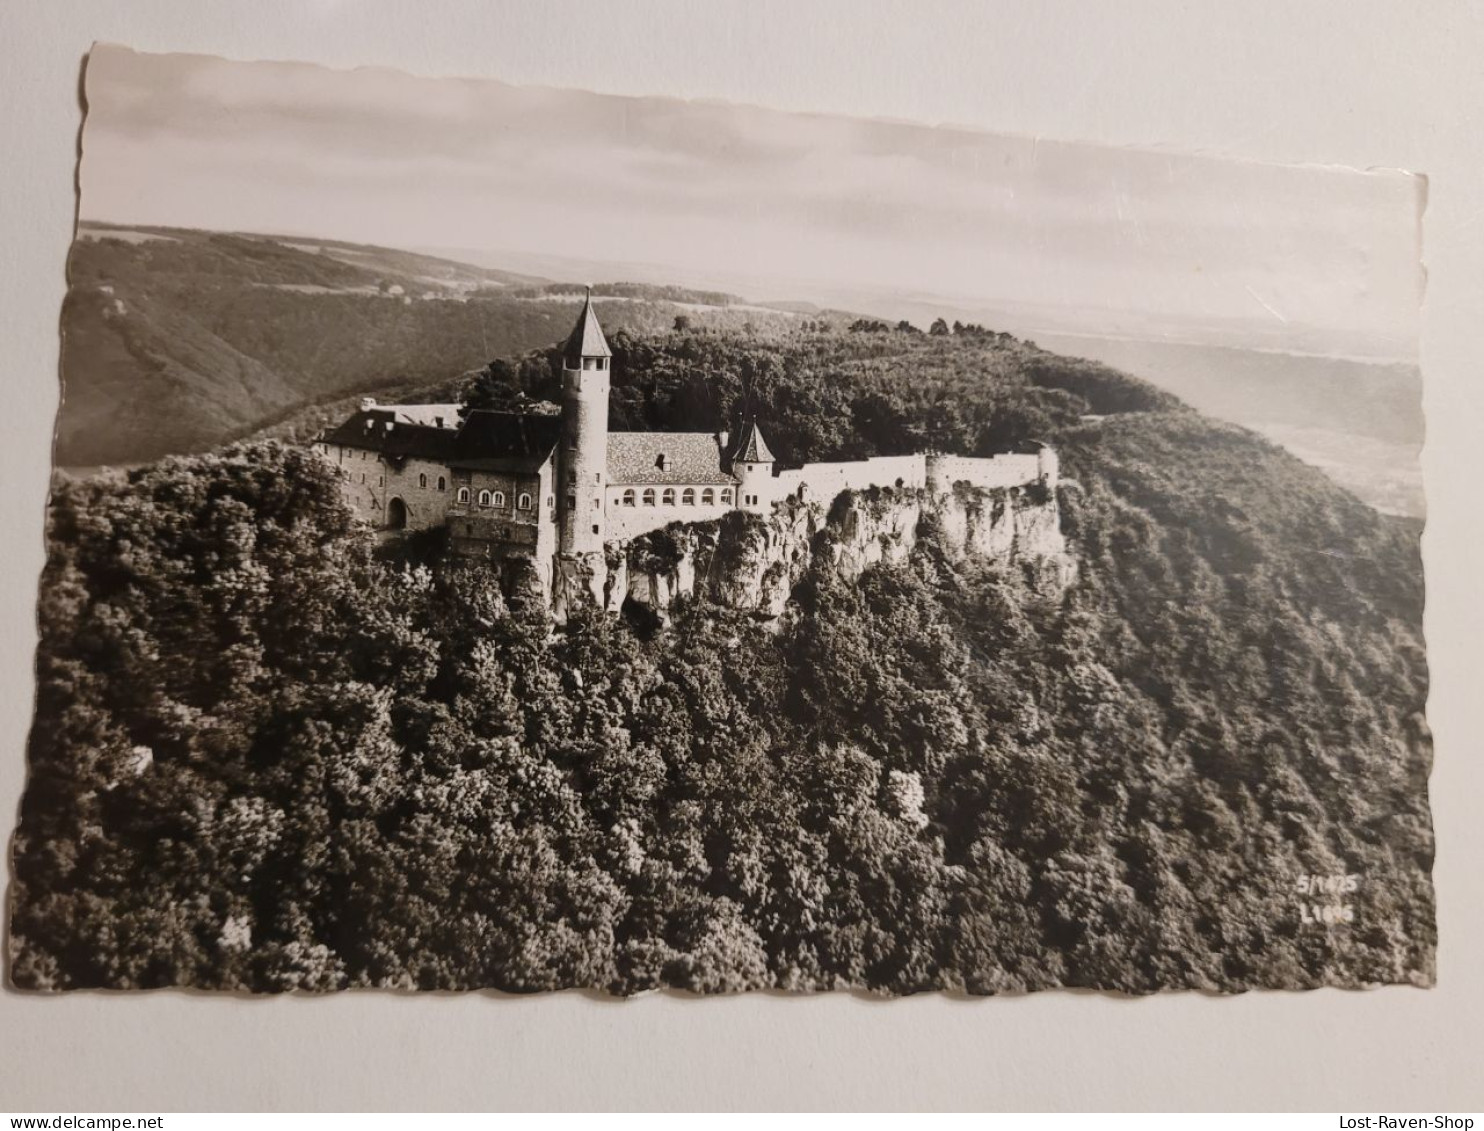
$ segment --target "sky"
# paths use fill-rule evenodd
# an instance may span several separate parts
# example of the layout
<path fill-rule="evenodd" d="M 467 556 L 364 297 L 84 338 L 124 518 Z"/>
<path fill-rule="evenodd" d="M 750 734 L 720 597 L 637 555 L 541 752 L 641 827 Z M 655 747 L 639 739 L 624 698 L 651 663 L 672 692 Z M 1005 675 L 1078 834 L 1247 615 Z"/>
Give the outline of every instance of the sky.
<path fill-rule="evenodd" d="M 658 98 L 629 98 L 471 80 L 418 77 L 383 69 L 336 70 L 298 63 L 248 63 L 98 46 L 86 66 L 80 217 L 87 220 L 303 235 L 414 249 L 466 249 L 488 265 L 535 255 L 613 266 L 650 281 L 726 283 L 752 299 L 850 299 L 952 300 L 957 309 L 999 311 L 1055 329 L 1410 359 L 1415 357 L 1422 283 L 1419 237 L 1425 181 L 1399 173 L 1237 163 L 1213 158 L 999 136 L 973 131 Z"/>

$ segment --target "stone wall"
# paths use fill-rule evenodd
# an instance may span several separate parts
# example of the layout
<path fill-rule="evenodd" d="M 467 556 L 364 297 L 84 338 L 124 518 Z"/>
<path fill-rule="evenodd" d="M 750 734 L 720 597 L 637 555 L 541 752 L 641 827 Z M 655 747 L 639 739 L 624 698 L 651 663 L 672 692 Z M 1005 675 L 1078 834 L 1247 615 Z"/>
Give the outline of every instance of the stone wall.
<path fill-rule="evenodd" d="M 384 507 L 389 505 L 393 498 L 402 499 L 407 515 L 406 529 L 415 530 L 427 529 L 442 524 L 453 496 L 453 487 L 448 469 L 441 464 L 408 458 L 399 468 L 395 463 L 382 465 L 385 474 Z M 388 517 L 384 508 L 378 524 L 386 524 Z"/>
<path fill-rule="evenodd" d="M 808 464 L 799 469 L 781 471 L 774 478 L 774 500 L 798 497 L 801 486 L 805 490 L 804 499 L 830 504 L 843 490 L 864 491 L 874 487 L 916 489 L 926 484 L 926 458 L 919 455 L 876 457 L 863 460 Z"/>
<path fill-rule="evenodd" d="M 724 490 L 730 492 L 733 502 L 725 504 L 716 502 L 709 506 L 699 504 L 666 506 L 662 505 L 646 506 L 642 501 L 646 487 L 609 486 L 606 500 L 606 536 L 609 541 L 627 541 L 675 522 L 695 522 L 717 519 L 735 507 L 735 489 L 713 486 L 673 487 L 677 501 L 683 499 L 685 490 L 690 489 L 698 501 L 705 490 L 711 490 L 715 499 L 719 500 Z M 634 506 L 623 505 L 624 491 L 635 490 L 636 502 Z M 664 487 L 654 487 L 655 496 L 658 501 L 663 498 Z"/>
<path fill-rule="evenodd" d="M 958 482 L 984 490 L 989 490 L 1021 486 L 1038 481 L 1042 473 L 1041 456 L 1037 453 L 1007 453 L 982 458 L 936 455 L 927 456 L 927 476 L 930 489 L 939 494 L 949 493 Z"/>

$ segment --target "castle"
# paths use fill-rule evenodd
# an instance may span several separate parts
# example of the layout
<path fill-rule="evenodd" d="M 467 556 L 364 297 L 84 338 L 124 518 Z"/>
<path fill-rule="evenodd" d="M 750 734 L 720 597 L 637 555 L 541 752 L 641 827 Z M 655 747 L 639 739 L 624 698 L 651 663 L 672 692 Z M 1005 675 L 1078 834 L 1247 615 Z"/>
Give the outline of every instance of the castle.
<path fill-rule="evenodd" d="M 779 468 L 756 420 L 746 419 L 737 433 L 609 432 L 608 411 L 612 356 L 589 294 L 564 348 L 559 415 L 470 409 L 455 404 L 381 405 L 367 398 L 352 417 L 315 440 L 314 449 L 336 468 L 351 506 L 366 523 L 388 531 L 447 527 L 453 553 L 501 562 L 508 583 L 517 564 L 529 564 L 547 595 L 574 585 L 596 591 L 604 574 L 604 549 L 674 523 L 719 519 L 734 509 L 765 515 L 786 498 L 830 503 L 843 491 L 875 488 L 920 489 L 942 496 L 959 483 L 985 489 L 1041 483 L 1054 489 L 1058 473 L 1056 453 L 1047 446 L 980 459 L 931 453 Z"/>

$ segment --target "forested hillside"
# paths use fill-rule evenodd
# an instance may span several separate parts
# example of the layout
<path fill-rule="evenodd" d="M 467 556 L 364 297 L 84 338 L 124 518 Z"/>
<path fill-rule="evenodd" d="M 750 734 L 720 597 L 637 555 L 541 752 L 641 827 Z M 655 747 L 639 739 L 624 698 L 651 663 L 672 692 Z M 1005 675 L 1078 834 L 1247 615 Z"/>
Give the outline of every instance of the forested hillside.
<path fill-rule="evenodd" d="M 582 617 L 556 630 L 540 608 L 506 609 L 484 567 L 443 560 L 435 543 L 379 549 L 353 525 L 331 474 L 304 450 L 268 441 L 56 486 L 42 596 L 38 705 L 12 885 L 12 977 L 22 987 L 205 985 L 263 991 L 358 986 L 737 990 L 755 987 L 1001 992 L 1067 984 L 1125 991 L 1432 981 L 1434 940 L 1420 556 L 1415 535 L 1252 433 L 1208 421 L 1143 383 L 989 334 L 799 333 L 779 338 L 723 333 L 614 334 L 613 427 L 706 428 L 755 410 L 785 461 L 913 450 L 987 451 L 1031 437 L 1055 443 L 1063 458 L 1062 514 L 1080 568 L 1069 591 L 1048 591 L 1020 569 L 955 554 L 927 528 L 910 560 L 847 583 L 820 567 L 803 580 L 792 612 L 771 623 L 696 601 L 674 609 L 668 629 L 622 618 Z M 468 391 L 485 404 L 550 390 L 550 359 L 540 353 L 489 368 Z M 1313 876 L 1346 880 L 1350 919 L 1316 923 L 1302 894 Z"/>
<path fill-rule="evenodd" d="M 544 281 L 400 251 L 335 242 L 176 229 L 130 229 L 84 225 L 69 260 L 69 291 L 62 317 L 62 399 L 55 460 L 62 467 L 135 464 L 167 454 L 200 451 L 252 434 L 319 405 L 336 405 L 365 393 L 400 394 L 552 342 L 569 328 L 580 300 L 580 288 L 542 285 Z M 781 326 L 795 321 L 794 315 L 737 307 L 733 296 L 611 283 L 597 288 L 604 325 L 652 331 L 669 328 L 677 317 L 718 327 Z"/>

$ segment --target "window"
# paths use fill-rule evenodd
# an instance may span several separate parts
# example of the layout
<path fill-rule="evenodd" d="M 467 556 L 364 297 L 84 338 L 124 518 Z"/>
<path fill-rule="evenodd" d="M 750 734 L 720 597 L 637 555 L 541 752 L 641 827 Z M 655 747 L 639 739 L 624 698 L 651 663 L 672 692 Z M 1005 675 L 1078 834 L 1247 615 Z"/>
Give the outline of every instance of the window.
<path fill-rule="evenodd" d="M 596 510 L 600 509 L 602 504 L 600 498 L 596 496 L 592 498 L 592 509 Z"/>
<path fill-rule="evenodd" d="M 690 488 L 686 488 L 683 492 L 681 498 L 681 502 L 683 506 L 695 506 L 695 494 L 694 490 Z"/>
<path fill-rule="evenodd" d="M 600 529 L 599 525 L 595 524 L 592 527 L 592 534 L 596 535 L 600 534 Z"/>
<path fill-rule="evenodd" d="M 702 506 L 712 506 L 715 502 L 715 494 L 712 488 L 707 488 L 702 490 L 701 499 Z"/>
<path fill-rule="evenodd" d="M 577 507 L 577 502 L 575 494 L 569 494 L 567 498 L 566 505 L 569 512 L 575 511 Z"/>
<path fill-rule="evenodd" d="M 673 488 L 666 488 L 663 493 L 662 502 L 664 506 L 675 506 L 675 492 Z"/>
<path fill-rule="evenodd" d="M 595 472 L 594 477 L 594 483 L 601 484 L 602 479 L 601 472 Z"/>
<path fill-rule="evenodd" d="M 546 505 L 549 512 L 554 512 L 554 497 L 548 496 L 547 504 Z"/>
<path fill-rule="evenodd" d="M 723 488 L 721 492 L 721 500 L 722 505 L 731 505 L 733 500 L 733 494 L 731 489 L 727 489 Z"/>
<path fill-rule="evenodd" d="M 528 493 L 521 493 L 518 498 L 518 503 L 519 509 L 526 510 L 530 510 L 532 506 L 532 496 Z"/>
<path fill-rule="evenodd" d="M 440 493 L 446 490 L 446 478 L 443 476 L 439 476 L 437 480 L 437 489 Z"/>
<path fill-rule="evenodd" d="M 419 478 L 419 488 L 426 489 L 428 482 L 426 473 L 420 473 Z"/>
<path fill-rule="evenodd" d="M 385 486 L 385 477 L 384 473 L 378 476 L 378 486 Z"/>
<path fill-rule="evenodd" d="M 487 490 L 481 490 L 478 497 L 478 501 L 480 506 L 488 507 L 491 502 L 491 493 Z"/>
<path fill-rule="evenodd" d="M 499 508 L 503 508 L 506 504 L 506 499 L 503 491 L 495 491 L 492 496 L 492 506 Z"/>
<path fill-rule="evenodd" d="M 577 476 L 575 471 L 568 471 L 567 481 L 569 486 L 575 486 L 577 482 Z"/>
<path fill-rule="evenodd" d="M 457 493 L 457 502 L 464 504 L 470 503 L 470 489 L 467 487 L 459 487 Z"/>
<path fill-rule="evenodd" d="M 366 475 L 363 471 L 360 476 L 360 483 L 364 485 L 366 482 Z"/>
<path fill-rule="evenodd" d="M 655 505 L 655 491 L 651 488 L 643 491 L 643 505 L 647 507 L 651 507 Z"/>
<path fill-rule="evenodd" d="M 634 507 L 636 504 L 636 495 L 634 489 L 626 489 L 622 498 L 622 505 L 626 507 Z"/>

